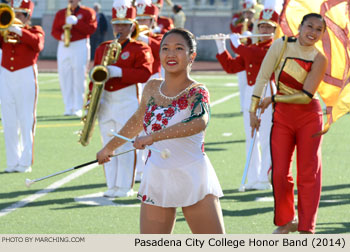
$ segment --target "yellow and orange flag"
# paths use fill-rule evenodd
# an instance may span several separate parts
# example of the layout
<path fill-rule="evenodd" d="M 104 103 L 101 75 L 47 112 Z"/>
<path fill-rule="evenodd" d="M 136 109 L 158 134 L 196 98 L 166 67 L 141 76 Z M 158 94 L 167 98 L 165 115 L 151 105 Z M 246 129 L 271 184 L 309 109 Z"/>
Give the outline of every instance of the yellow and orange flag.
<path fill-rule="evenodd" d="M 298 32 L 298 27 L 304 15 L 312 12 L 321 14 L 325 19 L 327 25 L 327 29 L 324 34 L 322 40 L 317 43 L 316 47 L 326 55 L 328 59 L 328 65 L 326 74 L 318 89 L 318 92 L 327 107 L 327 122 L 325 125 L 324 133 L 328 130 L 330 125 L 342 116 L 350 111 L 350 5 L 349 0 L 314 0 L 310 1 L 300 0 L 285 0 L 283 9 L 281 14 L 280 25 L 284 34 L 288 36 L 295 36 Z"/>

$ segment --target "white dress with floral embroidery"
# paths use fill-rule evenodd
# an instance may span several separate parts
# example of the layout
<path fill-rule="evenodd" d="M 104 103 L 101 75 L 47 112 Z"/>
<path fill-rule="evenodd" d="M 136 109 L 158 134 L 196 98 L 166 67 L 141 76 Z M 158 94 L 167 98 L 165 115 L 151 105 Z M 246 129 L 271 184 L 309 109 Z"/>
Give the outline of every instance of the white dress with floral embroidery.
<path fill-rule="evenodd" d="M 162 150 L 167 149 L 170 151 L 170 157 L 166 159 L 161 158 L 160 153 L 155 152 L 151 152 L 146 163 L 144 170 L 143 178 L 138 193 L 138 197 L 143 203 L 164 207 L 183 207 L 192 205 L 203 199 L 206 195 L 211 194 L 219 197 L 223 196 L 222 190 L 213 167 L 204 151 L 204 131 L 191 136 L 160 141 L 153 144 L 152 147 Z M 172 104 L 166 107 L 159 106 L 151 99 L 148 103 L 144 119 L 144 127 L 146 134 L 162 129 L 183 121 L 189 121 L 193 118 L 200 116 L 193 113 L 193 107 L 201 103 L 202 109 L 204 109 L 203 104 L 208 108 L 208 91 L 203 87 L 190 88 L 188 93 L 173 101 Z M 199 97 L 190 105 L 188 99 L 193 95 Z"/>

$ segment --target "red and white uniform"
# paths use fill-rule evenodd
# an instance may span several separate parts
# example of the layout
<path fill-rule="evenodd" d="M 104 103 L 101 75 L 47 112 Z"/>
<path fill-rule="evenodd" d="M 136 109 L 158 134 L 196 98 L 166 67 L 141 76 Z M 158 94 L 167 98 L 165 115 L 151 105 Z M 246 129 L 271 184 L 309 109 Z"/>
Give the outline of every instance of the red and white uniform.
<path fill-rule="evenodd" d="M 66 9 L 62 9 L 57 12 L 53 24 L 51 34 L 53 37 L 59 41 L 57 53 L 58 69 L 60 84 L 65 107 L 65 115 L 71 115 L 82 109 L 85 90 L 85 80 L 88 62 L 90 61 L 90 44 L 89 39 L 90 35 L 94 33 L 97 27 L 97 23 L 95 11 L 92 9 L 78 4 L 78 7 L 72 10 L 72 14 L 76 17 L 78 21 L 76 24 L 72 25 L 70 45 L 67 47 L 64 46 L 63 36 L 64 32 L 63 27 L 66 22 Z"/>
<path fill-rule="evenodd" d="M 246 73 L 244 69 L 243 71 L 237 72 L 238 82 L 239 91 L 240 95 L 240 103 L 241 111 L 242 113 L 244 109 L 245 99 L 245 89 L 247 85 L 247 82 Z M 243 21 L 243 13 L 241 12 L 242 13 L 237 13 L 233 15 L 232 20 L 230 23 L 230 29 L 232 33 L 236 33 L 241 34 L 245 32 L 243 28 L 244 28 Z M 247 0 L 243 2 L 242 7 L 242 11 L 254 11 L 254 6 L 256 3 L 256 1 L 251 1 Z M 252 23 L 247 27 L 247 31 L 252 32 L 253 28 L 253 23 Z M 249 46 L 252 42 L 251 38 L 247 38 L 245 44 Z M 233 51 L 235 51 L 235 49 L 230 40 L 230 45 Z"/>
<path fill-rule="evenodd" d="M 174 28 L 174 24 L 172 19 L 164 16 L 159 16 L 157 20 L 157 24 L 160 29 L 160 32 L 158 33 L 164 34 L 168 31 Z"/>
<path fill-rule="evenodd" d="M 151 78 L 160 78 L 161 76 L 161 66 L 159 54 L 160 48 L 160 44 L 163 36 L 162 34 L 158 34 L 150 33 L 149 37 L 149 41 L 148 45 L 150 46 L 154 60 L 152 67 L 152 74 Z"/>
<path fill-rule="evenodd" d="M 121 68 L 122 72 L 122 77 L 110 78 L 105 84 L 98 116 L 100 132 L 103 140 L 103 145 L 107 144 L 111 139 L 110 132 L 112 128 L 117 133 L 130 117 L 137 109 L 139 105 L 139 97 L 140 87 L 137 83 L 144 83 L 150 78 L 152 71 L 153 56 L 150 47 L 141 42 L 130 39 L 121 43 L 122 49 L 118 61 L 113 65 Z M 104 164 L 106 179 L 108 188 L 132 188 L 136 162 L 136 152 L 130 152 L 120 156 L 112 158 L 110 162 Z M 96 50 L 94 62 L 95 65 L 99 65 L 106 47 L 111 41 L 107 41 L 99 46 Z M 118 149 L 119 153 L 133 148 L 131 143 L 126 143 Z M 90 83 L 90 89 L 93 87 Z"/>
<path fill-rule="evenodd" d="M 267 41 L 249 45 L 241 45 L 236 48 L 235 51 L 238 55 L 236 58 L 232 58 L 228 51 L 224 51 L 223 53 L 216 56 L 223 68 L 228 73 L 236 73 L 245 70 L 247 82 L 244 95 L 243 115 L 246 138 L 246 151 L 248 155 L 251 139 L 250 117 L 249 112 L 250 100 L 254 87 L 255 81 L 263 60 L 268 50 L 272 43 L 272 39 Z M 250 166 L 249 167 L 247 176 L 248 182 L 246 186 L 247 190 L 255 187 L 253 186 L 260 183 L 269 183 L 268 180 L 267 172 L 271 165 L 270 150 L 270 144 L 269 140 L 272 116 L 272 110 L 270 106 L 261 116 L 261 125 L 259 129 L 259 133 L 257 134 L 254 147 L 251 156 Z M 272 95 L 271 94 L 270 84 L 266 90 L 266 96 Z"/>
<path fill-rule="evenodd" d="M 17 166 L 30 167 L 33 162 L 33 145 L 35 132 L 36 114 L 36 109 L 38 93 L 37 72 L 37 68 L 36 64 L 38 56 L 44 45 L 44 30 L 39 26 L 26 26 L 21 29 L 22 35 L 18 37 L 18 43 L 5 43 L 2 36 L 0 39 L 0 47 L 2 48 L 1 75 L 2 79 L 0 89 L 1 101 L 2 119 L 4 130 L 7 164 L 9 170 L 14 170 Z"/>
<path fill-rule="evenodd" d="M 172 19 L 168 17 L 162 16 L 158 16 L 157 19 L 157 26 L 154 30 L 155 33 L 165 34 L 168 31 L 174 28 L 174 23 Z M 156 6 L 158 7 L 159 11 L 160 12 L 163 6 L 163 0 L 152 0 L 152 3 Z"/>

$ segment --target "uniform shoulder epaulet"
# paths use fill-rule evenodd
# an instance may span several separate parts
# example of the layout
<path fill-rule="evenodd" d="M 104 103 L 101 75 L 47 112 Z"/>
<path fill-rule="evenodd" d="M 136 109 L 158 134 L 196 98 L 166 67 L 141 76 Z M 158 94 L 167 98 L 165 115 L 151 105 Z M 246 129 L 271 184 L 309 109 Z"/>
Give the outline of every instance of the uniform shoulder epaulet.
<path fill-rule="evenodd" d="M 297 40 L 297 38 L 293 36 L 289 37 L 287 37 L 287 42 L 296 42 Z M 284 36 L 283 38 L 283 42 L 285 40 L 286 36 Z"/>

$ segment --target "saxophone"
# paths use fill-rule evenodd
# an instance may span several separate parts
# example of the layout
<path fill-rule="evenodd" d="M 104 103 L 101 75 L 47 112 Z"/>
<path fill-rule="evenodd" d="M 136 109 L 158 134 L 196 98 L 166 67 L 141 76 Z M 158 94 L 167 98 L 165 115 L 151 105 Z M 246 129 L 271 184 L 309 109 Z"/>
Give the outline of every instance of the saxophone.
<path fill-rule="evenodd" d="M 68 24 L 66 24 L 63 26 L 64 32 L 64 45 L 65 47 L 69 47 L 70 43 L 71 33 L 72 25 Z M 66 13 L 65 17 L 67 18 L 68 16 L 72 15 L 71 8 L 71 4 L 69 3 L 67 7 Z"/>
<path fill-rule="evenodd" d="M 84 107 L 85 114 L 82 118 L 82 122 L 84 123 L 84 127 L 80 133 L 80 138 L 79 142 L 84 146 L 88 145 L 93 133 L 94 128 L 98 110 L 100 105 L 100 101 L 104 87 L 105 82 L 109 79 L 109 72 L 107 66 L 114 63 L 118 60 L 121 50 L 121 46 L 118 40 L 120 35 L 117 35 L 116 39 L 111 42 L 106 48 L 100 65 L 96 65 L 91 69 L 89 74 L 90 78 L 93 83 L 93 87 L 92 92 L 88 94 L 86 99 L 87 101 Z"/>

